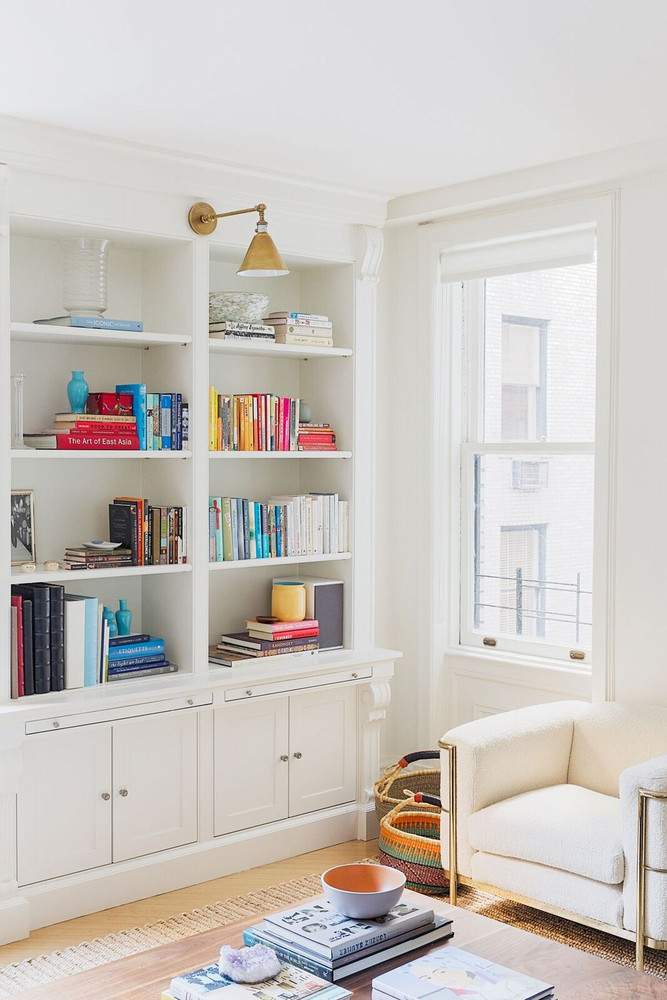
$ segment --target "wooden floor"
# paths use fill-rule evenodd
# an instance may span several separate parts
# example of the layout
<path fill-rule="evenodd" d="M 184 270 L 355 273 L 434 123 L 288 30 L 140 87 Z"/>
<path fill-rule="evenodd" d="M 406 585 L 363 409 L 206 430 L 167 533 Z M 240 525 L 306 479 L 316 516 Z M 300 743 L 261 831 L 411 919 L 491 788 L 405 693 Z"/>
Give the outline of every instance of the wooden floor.
<path fill-rule="evenodd" d="M 35 930 L 28 939 L 0 947 L 0 967 L 15 962 L 58 950 L 114 932 L 153 922 L 204 905 L 265 888 L 274 884 L 325 870 L 333 865 L 354 861 L 375 854 L 378 841 L 353 841 L 189 887 L 149 898 Z"/>

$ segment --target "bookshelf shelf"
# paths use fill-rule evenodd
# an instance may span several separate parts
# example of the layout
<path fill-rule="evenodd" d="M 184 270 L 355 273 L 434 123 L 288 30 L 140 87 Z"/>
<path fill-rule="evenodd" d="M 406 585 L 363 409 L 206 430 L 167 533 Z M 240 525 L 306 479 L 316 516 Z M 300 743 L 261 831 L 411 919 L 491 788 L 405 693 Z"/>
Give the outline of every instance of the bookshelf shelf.
<path fill-rule="evenodd" d="M 209 349 L 212 354 L 221 354 L 232 355 L 240 357 L 247 356 L 270 358 L 290 358 L 300 360 L 327 358 L 351 358 L 353 353 L 350 348 L 321 347 L 310 347 L 276 344 L 264 342 L 256 343 L 243 341 L 221 340 L 209 338 Z"/>
<path fill-rule="evenodd" d="M 68 583 L 75 580 L 90 580 L 102 578 L 119 578 L 166 575 L 191 572 L 192 568 L 190 564 L 171 565 L 130 566 L 93 570 L 80 570 L 38 571 L 28 574 L 15 567 L 11 571 L 11 583 Z"/>
<path fill-rule="evenodd" d="M 107 460 L 124 459 L 167 460 L 183 460 L 192 458 L 192 452 L 188 450 L 174 451 L 162 451 L 128 450 L 121 451 L 109 450 L 86 450 L 78 451 L 50 449 L 27 449 L 15 449 L 11 451 L 11 459 L 35 460 L 56 459 L 62 460 L 77 459 L 103 459 Z"/>
<path fill-rule="evenodd" d="M 10 326 L 11 341 L 50 344 L 93 346 L 118 346 L 142 349 L 164 346 L 185 346 L 193 341 L 191 336 L 145 332 L 137 333 L 126 331 L 94 330 L 90 329 L 65 327 L 55 325 L 14 322 Z"/>
<path fill-rule="evenodd" d="M 226 561 L 209 563 L 209 569 L 213 571 L 268 567 L 309 563 L 332 562 L 350 560 L 353 555 L 349 552 L 330 554 L 317 554 L 301 556 Z"/>
<path fill-rule="evenodd" d="M 220 458 L 238 460 L 243 459 L 287 459 L 310 460 L 315 459 L 334 460 L 338 459 L 347 460 L 352 459 L 352 452 L 348 451 L 300 451 L 269 452 L 265 451 L 210 451 L 209 456 L 212 460 Z"/>

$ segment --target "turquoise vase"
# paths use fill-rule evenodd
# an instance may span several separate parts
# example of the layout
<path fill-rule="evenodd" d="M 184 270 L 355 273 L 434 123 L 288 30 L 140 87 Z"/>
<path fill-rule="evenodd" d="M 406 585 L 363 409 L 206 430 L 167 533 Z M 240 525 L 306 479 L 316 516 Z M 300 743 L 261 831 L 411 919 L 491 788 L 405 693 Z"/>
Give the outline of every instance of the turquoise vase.
<path fill-rule="evenodd" d="M 109 607 L 104 606 L 103 613 L 103 618 L 108 622 L 109 628 L 109 637 L 111 638 L 118 635 L 118 629 L 115 615 Z"/>
<path fill-rule="evenodd" d="M 127 601 L 124 599 L 119 599 L 119 610 L 116 612 L 115 617 L 119 635 L 124 636 L 131 634 L 132 611 L 127 608 Z"/>
<path fill-rule="evenodd" d="M 85 407 L 89 392 L 89 388 L 88 384 L 85 380 L 83 371 L 72 371 L 72 377 L 67 386 L 67 394 L 71 413 L 85 413 Z"/>

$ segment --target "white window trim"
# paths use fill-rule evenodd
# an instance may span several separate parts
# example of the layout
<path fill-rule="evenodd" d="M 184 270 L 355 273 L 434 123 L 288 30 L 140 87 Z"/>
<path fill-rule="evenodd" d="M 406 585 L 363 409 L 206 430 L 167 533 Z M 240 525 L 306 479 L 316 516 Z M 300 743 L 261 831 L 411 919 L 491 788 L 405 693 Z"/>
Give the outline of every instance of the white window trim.
<path fill-rule="evenodd" d="M 472 654 L 490 664 L 513 664 L 523 670 L 532 668 L 530 656 L 487 650 L 467 650 L 459 644 L 460 498 L 449 487 L 459 480 L 462 398 L 451 392 L 445 399 L 441 387 L 452 384 L 451 371 L 461 371 L 460 336 L 442 337 L 442 329 L 453 330 L 461 310 L 453 287 L 441 284 L 442 255 L 455 249 L 519 237 L 524 233 L 594 227 L 597 236 L 598 264 L 596 392 L 595 501 L 593 637 L 591 661 L 578 673 L 591 671 L 594 699 L 614 699 L 615 538 L 613 530 L 616 506 L 615 490 L 618 377 L 618 191 L 507 210 L 458 217 L 420 227 L 420 323 L 430 333 L 432 406 L 430 520 L 434 544 L 430 550 L 431 602 L 426 611 L 432 621 L 425 650 L 430 660 L 430 691 L 442 691 L 442 673 L 455 658 Z M 572 673 L 577 663 L 541 659 L 534 669 L 554 668 Z M 431 700 L 431 731 L 437 731 L 439 707 Z"/>

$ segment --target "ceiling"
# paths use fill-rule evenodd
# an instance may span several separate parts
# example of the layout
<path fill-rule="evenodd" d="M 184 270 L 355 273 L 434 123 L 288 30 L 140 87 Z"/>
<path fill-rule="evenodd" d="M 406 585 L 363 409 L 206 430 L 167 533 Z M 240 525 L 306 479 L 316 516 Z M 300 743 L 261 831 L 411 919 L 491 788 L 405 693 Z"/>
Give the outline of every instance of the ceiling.
<path fill-rule="evenodd" d="M 0 114 L 131 140 L 285 174 L 393 196 L 667 136 L 667 4 L 662 0 L 337 0 L 191 0 L 177 4 L 155 0 L 3 0 L 0 45 Z"/>

